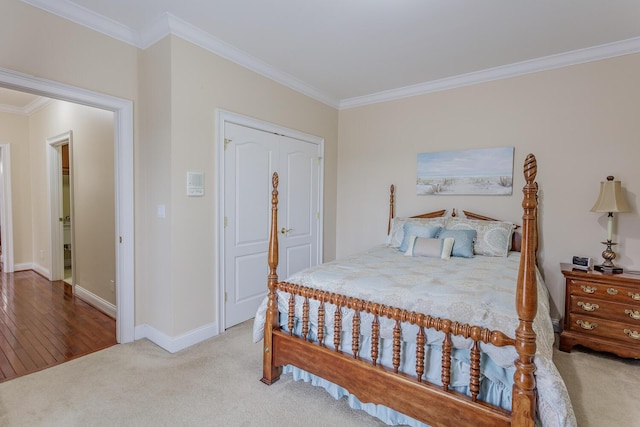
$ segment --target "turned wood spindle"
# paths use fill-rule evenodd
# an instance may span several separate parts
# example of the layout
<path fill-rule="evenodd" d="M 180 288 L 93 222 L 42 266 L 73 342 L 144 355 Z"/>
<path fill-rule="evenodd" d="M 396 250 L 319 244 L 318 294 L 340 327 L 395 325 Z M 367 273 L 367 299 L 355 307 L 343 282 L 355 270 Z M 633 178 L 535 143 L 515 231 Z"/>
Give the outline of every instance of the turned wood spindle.
<path fill-rule="evenodd" d="M 418 382 L 422 382 L 422 377 L 424 373 L 425 341 L 426 341 L 424 332 L 424 328 L 420 325 L 416 339 L 416 373 Z"/>
<path fill-rule="evenodd" d="M 305 296 L 303 306 L 302 332 L 302 335 L 305 341 L 309 340 L 308 339 L 309 325 L 309 300 L 308 296 Z"/>
<path fill-rule="evenodd" d="M 334 318 L 334 347 L 336 352 L 340 352 L 341 334 L 341 327 L 342 319 L 341 308 L 340 306 L 336 306 Z"/>
<path fill-rule="evenodd" d="M 377 363 L 379 352 L 379 340 L 380 326 L 379 319 L 377 314 L 375 314 L 372 323 L 371 349 L 371 354 L 372 364 L 377 367 Z"/>
<path fill-rule="evenodd" d="M 395 325 L 393 331 L 393 354 L 392 361 L 394 373 L 398 373 L 399 369 L 400 361 L 401 339 L 401 330 L 400 321 L 396 319 Z"/>
<path fill-rule="evenodd" d="M 442 352 L 442 361 L 441 366 L 442 370 L 441 375 L 442 385 L 444 390 L 447 391 L 449 387 L 451 374 L 450 372 L 451 362 L 451 353 L 452 341 L 449 333 L 445 331 L 445 337 L 443 341 Z"/>
<path fill-rule="evenodd" d="M 353 358 L 356 359 L 358 358 L 359 349 L 360 327 L 360 312 L 355 310 L 352 323 L 352 348 Z"/>
<path fill-rule="evenodd" d="M 474 341 L 472 348 L 470 352 L 470 385 L 469 385 L 471 396 L 473 401 L 476 401 L 479 393 L 480 377 L 480 350 L 478 341 Z"/>
<path fill-rule="evenodd" d="M 294 331 L 295 323 L 295 294 L 291 293 L 289 297 L 288 308 L 289 306 L 288 315 L 288 327 L 290 335 L 293 335 Z"/>
<path fill-rule="evenodd" d="M 319 345 L 324 347 L 324 342 L 325 314 L 325 310 L 324 301 L 320 301 L 318 311 L 318 332 L 317 334 Z"/>

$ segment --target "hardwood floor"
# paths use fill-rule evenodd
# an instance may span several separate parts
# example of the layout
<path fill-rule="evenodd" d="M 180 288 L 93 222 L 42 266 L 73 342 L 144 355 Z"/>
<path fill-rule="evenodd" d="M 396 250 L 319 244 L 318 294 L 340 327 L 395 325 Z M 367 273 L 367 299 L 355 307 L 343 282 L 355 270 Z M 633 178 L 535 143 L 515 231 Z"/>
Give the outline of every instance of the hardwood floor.
<path fill-rule="evenodd" d="M 14 273 L 0 272 L 0 382 L 8 380 L 44 369 L 108 347 L 116 344 L 116 327 L 115 320 L 71 294 L 66 293 L 63 281 L 51 282 L 33 271 L 22 271 Z"/>

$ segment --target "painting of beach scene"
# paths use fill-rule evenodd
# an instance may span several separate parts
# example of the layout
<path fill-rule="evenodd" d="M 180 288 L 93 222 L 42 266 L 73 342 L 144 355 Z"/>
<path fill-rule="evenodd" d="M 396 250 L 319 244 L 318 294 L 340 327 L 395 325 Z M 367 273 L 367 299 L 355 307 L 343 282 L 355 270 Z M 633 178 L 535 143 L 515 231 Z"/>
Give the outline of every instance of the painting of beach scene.
<path fill-rule="evenodd" d="M 513 184 L 513 165 L 514 147 L 501 147 L 499 148 L 490 148 L 426 153 L 419 153 L 417 161 L 417 195 L 511 195 Z"/>

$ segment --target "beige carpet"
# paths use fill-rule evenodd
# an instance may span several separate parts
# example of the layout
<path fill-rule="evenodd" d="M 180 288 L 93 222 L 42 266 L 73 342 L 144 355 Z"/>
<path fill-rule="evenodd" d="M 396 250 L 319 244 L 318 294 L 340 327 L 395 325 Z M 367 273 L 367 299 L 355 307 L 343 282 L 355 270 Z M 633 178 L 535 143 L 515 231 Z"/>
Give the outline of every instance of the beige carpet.
<path fill-rule="evenodd" d="M 258 382 L 261 375 L 261 344 L 251 344 L 251 322 L 245 322 L 219 336 L 175 354 L 170 354 L 146 340 L 124 345 L 119 345 L 31 375 L 0 384 L 0 426 L 303 426 L 371 426 L 382 425 L 379 421 L 360 411 L 351 410 L 345 401 L 336 401 L 323 390 L 301 382 L 295 382 L 287 375 L 270 387 Z M 639 426 L 640 407 L 637 403 L 637 386 L 640 382 L 640 364 L 636 362 L 575 351 L 571 354 L 557 353 L 558 366 L 567 382 L 580 426 Z"/>

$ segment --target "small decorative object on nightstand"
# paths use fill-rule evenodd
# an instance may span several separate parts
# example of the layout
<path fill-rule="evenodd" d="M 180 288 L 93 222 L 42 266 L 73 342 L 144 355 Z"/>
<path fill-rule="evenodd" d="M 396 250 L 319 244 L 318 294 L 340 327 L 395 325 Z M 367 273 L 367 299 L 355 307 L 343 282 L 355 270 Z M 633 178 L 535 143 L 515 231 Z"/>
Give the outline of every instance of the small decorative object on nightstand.
<path fill-rule="evenodd" d="M 560 337 L 560 350 L 570 352 L 574 345 L 582 345 L 594 350 L 610 352 L 622 357 L 640 359 L 640 276 L 629 274 L 610 274 L 594 271 L 575 270 L 571 264 L 561 264 L 561 269 L 566 281 L 566 289 L 564 327 Z"/>
<path fill-rule="evenodd" d="M 606 181 L 601 182 L 600 191 L 597 201 L 591 210 L 593 212 L 608 213 L 607 241 L 602 243 L 606 245 L 606 249 L 601 253 L 605 261 L 600 265 L 596 265 L 595 270 L 611 273 L 622 273 L 623 269 L 614 265 L 612 261 L 617 257 L 611 246 L 618 244 L 612 242 L 613 217 L 613 213 L 624 212 L 629 212 L 631 211 L 622 192 L 620 181 L 614 181 L 614 176 L 608 176 Z"/>

